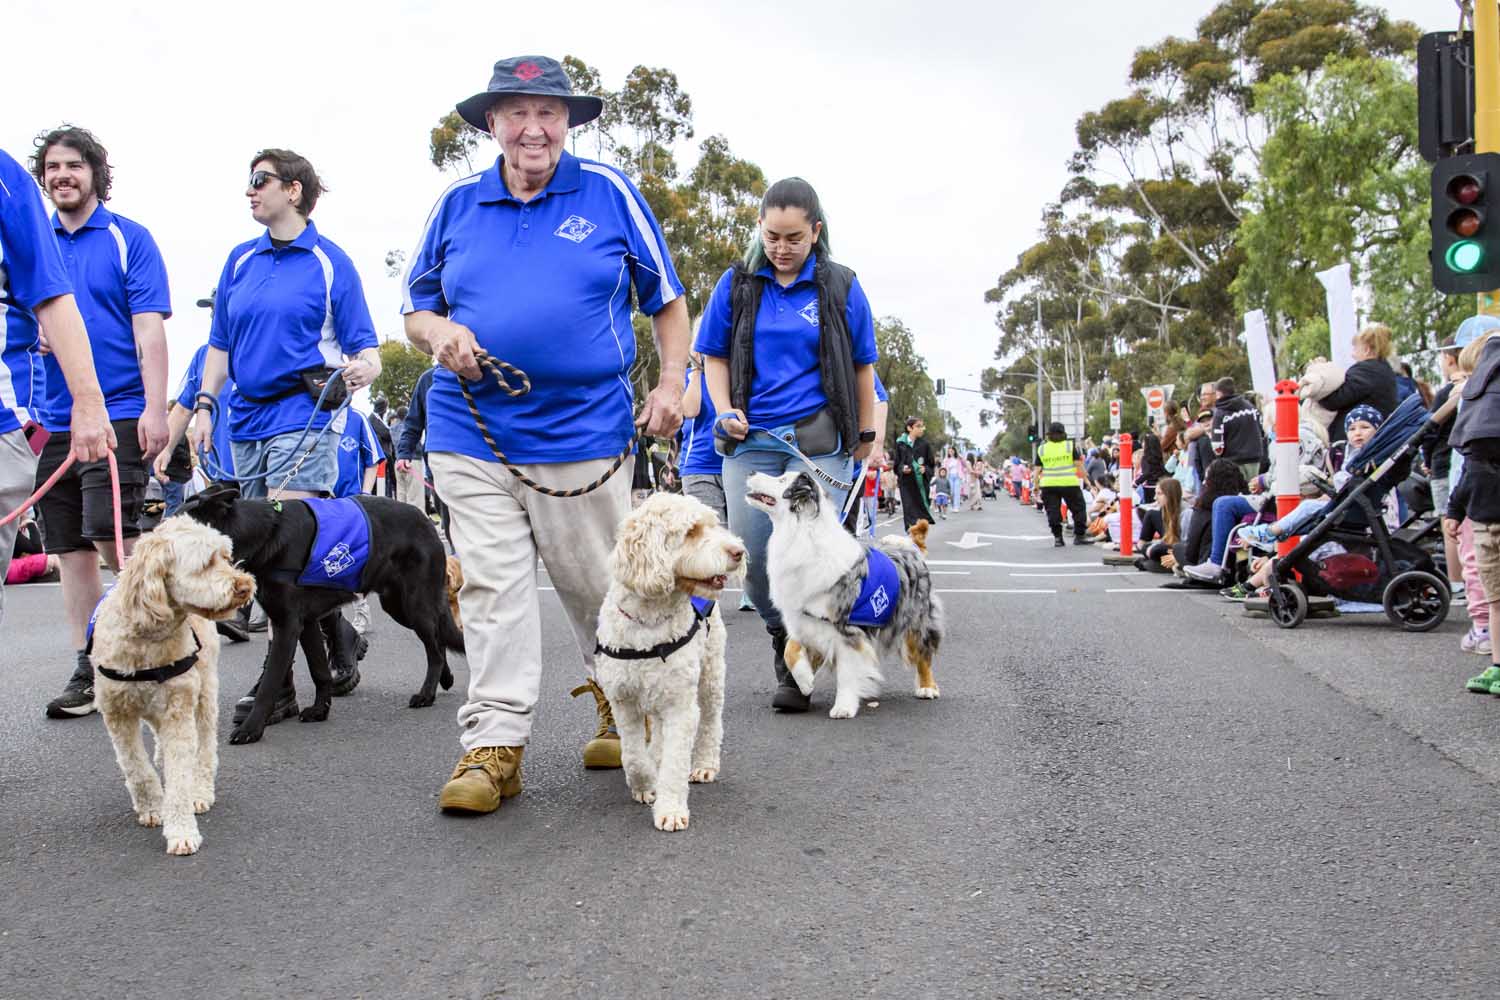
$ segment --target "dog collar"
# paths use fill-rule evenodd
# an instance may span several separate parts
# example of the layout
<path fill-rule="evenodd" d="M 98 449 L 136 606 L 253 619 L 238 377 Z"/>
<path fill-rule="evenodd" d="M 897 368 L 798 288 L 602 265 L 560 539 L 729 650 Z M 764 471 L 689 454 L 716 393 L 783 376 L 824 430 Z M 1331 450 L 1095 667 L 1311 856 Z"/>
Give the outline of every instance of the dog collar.
<path fill-rule="evenodd" d="M 95 663 L 95 668 L 103 677 L 120 682 L 150 682 L 161 683 L 184 674 L 195 665 L 202 647 L 196 633 L 194 633 L 195 647 L 194 651 L 168 665 L 123 673 Z M 85 649 L 88 654 L 92 649 L 92 638 Z"/>
<path fill-rule="evenodd" d="M 674 641 L 661 643 L 646 649 L 620 649 L 602 646 L 602 643 L 596 643 L 595 654 L 602 653 L 614 659 L 629 660 L 643 660 L 659 658 L 664 662 L 672 654 L 680 650 L 689 644 L 701 626 L 712 627 L 706 624 L 716 602 L 700 598 L 691 598 L 694 615 L 694 620 L 687 633 Z"/>

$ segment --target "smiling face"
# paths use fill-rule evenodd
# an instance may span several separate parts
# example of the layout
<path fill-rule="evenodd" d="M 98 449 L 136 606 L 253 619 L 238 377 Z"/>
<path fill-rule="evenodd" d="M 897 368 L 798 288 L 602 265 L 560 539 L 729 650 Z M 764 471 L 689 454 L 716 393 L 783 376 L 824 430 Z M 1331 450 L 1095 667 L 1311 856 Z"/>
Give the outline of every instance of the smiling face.
<path fill-rule="evenodd" d="M 535 96 L 511 96 L 500 99 L 485 114 L 491 133 L 502 148 L 507 172 L 517 179 L 523 180 L 528 188 L 539 188 L 545 185 L 559 162 L 565 145 L 568 128 L 568 108 L 560 98 Z"/>
<path fill-rule="evenodd" d="M 42 167 L 44 188 L 49 198 L 60 212 L 78 212 L 84 210 L 95 197 L 95 182 L 92 168 L 81 151 L 59 142 L 50 146 L 44 153 Z"/>
<path fill-rule="evenodd" d="M 827 498 L 817 483 L 805 472 L 791 471 L 775 477 L 760 473 L 752 474 L 746 481 L 746 501 L 749 506 L 767 513 L 775 524 L 791 519 L 805 520 L 817 518 L 822 514 Z"/>
<path fill-rule="evenodd" d="M 689 496 L 655 492 L 620 523 L 610 559 L 610 572 L 614 580 L 634 595 L 658 600 L 679 593 L 715 599 L 728 582 L 743 574 L 745 551 L 743 543 L 720 525 L 716 513 L 705 505 Z"/>

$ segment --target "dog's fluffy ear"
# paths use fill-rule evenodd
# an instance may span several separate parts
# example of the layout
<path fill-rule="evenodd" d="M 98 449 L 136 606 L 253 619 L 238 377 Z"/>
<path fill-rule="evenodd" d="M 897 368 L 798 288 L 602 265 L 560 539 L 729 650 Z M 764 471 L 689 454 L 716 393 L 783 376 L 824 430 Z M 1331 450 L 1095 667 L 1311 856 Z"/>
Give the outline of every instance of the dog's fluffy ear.
<path fill-rule="evenodd" d="M 660 508 L 649 501 L 623 519 L 619 526 L 615 545 L 610 554 L 609 567 L 614 579 L 629 590 L 642 596 L 663 597 L 671 593 L 676 587 L 674 555 L 692 524 L 675 525 L 667 510 Z"/>
<path fill-rule="evenodd" d="M 783 498 L 788 502 L 789 508 L 793 514 L 800 514 L 807 510 L 814 514 L 819 513 L 822 497 L 820 488 L 810 475 L 804 472 L 798 474 L 791 484 L 783 493 Z"/>
<path fill-rule="evenodd" d="M 175 620 L 176 612 L 168 594 L 167 583 L 173 571 L 175 558 L 170 538 L 148 534 L 140 539 L 121 570 L 116 589 L 118 598 L 130 619 L 155 627 Z"/>

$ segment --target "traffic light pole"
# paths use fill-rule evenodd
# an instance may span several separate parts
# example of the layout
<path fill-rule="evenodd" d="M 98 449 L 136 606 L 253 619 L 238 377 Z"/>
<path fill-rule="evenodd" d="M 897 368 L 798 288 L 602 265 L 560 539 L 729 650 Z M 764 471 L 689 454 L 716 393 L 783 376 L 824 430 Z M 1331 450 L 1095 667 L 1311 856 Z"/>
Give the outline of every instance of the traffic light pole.
<path fill-rule="evenodd" d="M 1476 153 L 1500 153 L 1500 4 L 1495 0 L 1475 0 L 1473 11 L 1475 86 L 1474 136 Z M 1478 292 L 1478 313 L 1500 316 L 1500 290 Z"/>

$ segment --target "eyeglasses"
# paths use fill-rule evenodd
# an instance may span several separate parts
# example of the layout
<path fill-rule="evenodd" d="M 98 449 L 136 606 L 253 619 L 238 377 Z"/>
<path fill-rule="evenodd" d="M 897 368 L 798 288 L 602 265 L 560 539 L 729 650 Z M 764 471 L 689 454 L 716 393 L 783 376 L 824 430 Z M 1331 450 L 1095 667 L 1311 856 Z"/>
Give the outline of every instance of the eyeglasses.
<path fill-rule="evenodd" d="M 255 190 L 259 190 L 263 188 L 267 182 L 274 179 L 286 183 L 286 179 L 280 176 L 265 170 L 257 170 L 252 173 L 249 180 L 249 186 Z"/>

